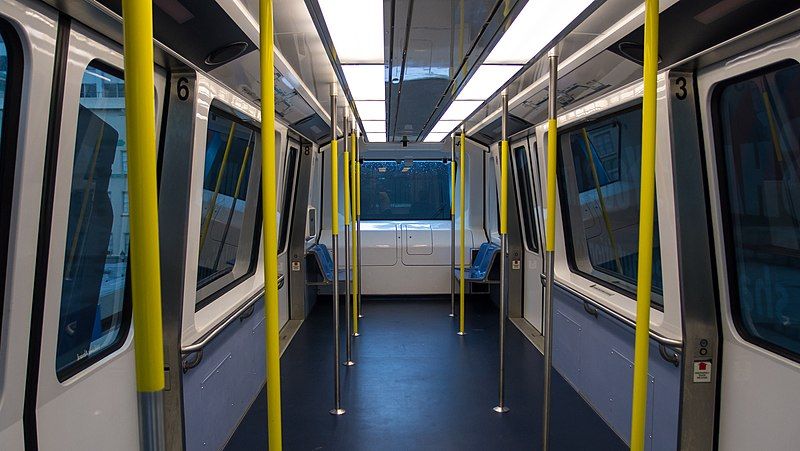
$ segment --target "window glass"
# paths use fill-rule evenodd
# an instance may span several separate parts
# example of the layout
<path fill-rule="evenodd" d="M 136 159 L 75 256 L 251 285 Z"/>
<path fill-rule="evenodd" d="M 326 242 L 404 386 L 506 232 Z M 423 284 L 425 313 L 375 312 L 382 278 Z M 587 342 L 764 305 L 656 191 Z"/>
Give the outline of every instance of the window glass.
<path fill-rule="evenodd" d="M 576 127 L 559 134 L 562 201 L 571 268 L 613 289 L 630 294 L 635 294 L 638 269 L 638 253 L 641 159 L 641 105 L 602 119 Z M 661 305 L 662 282 L 658 219 L 656 214 L 654 230 L 652 282 L 654 295 L 652 299 L 654 304 Z"/>
<path fill-rule="evenodd" d="M 62 287 L 56 363 L 58 377 L 62 380 L 119 346 L 126 335 L 130 313 L 126 293 L 129 246 L 129 224 L 124 199 L 127 193 L 127 172 L 118 164 L 126 146 L 125 125 L 125 102 L 123 96 L 106 97 L 102 96 L 81 96 L 78 108 L 78 117 L 71 186 Z M 119 87 L 118 92 L 125 93 L 122 76 L 100 66 L 90 65 L 84 73 L 82 86 L 114 85 Z"/>
<path fill-rule="evenodd" d="M 285 173 L 283 178 L 284 182 L 284 188 L 281 211 L 281 218 L 278 248 L 279 252 L 284 252 L 288 236 L 288 231 L 291 220 L 291 203 L 296 181 L 296 174 L 299 152 L 298 148 L 290 144 L 289 150 L 285 167 Z"/>
<path fill-rule="evenodd" d="M 245 234 L 246 219 L 257 207 L 258 189 L 250 189 L 250 173 L 259 133 L 255 126 L 212 106 L 209 116 L 205 156 L 200 237 L 200 247 L 197 282 L 199 288 L 233 271 L 238 262 L 251 267 L 257 256 L 252 250 L 252 245 L 255 240 L 252 234 Z M 240 251 L 243 245 L 247 251 L 244 256 Z M 255 221 L 250 218 L 251 230 Z"/>
<path fill-rule="evenodd" d="M 9 231 L 12 212 L 14 181 L 16 169 L 16 136 L 18 125 L 19 96 L 12 96 L 6 97 L 6 93 L 17 92 L 21 87 L 21 74 L 23 63 L 19 49 L 20 44 L 13 27 L 7 22 L 0 20 L 0 325 L 2 325 L 3 307 L 3 297 L 5 293 L 7 258 L 7 253 L 9 242 Z"/>
<path fill-rule="evenodd" d="M 528 250 L 538 253 L 538 239 L 535 224 L 535 203 L 532 188 L 534 182 L 532 176 L 527 151 L 524 146 L 519 146 L 513 150 L 513 156 L 515 161 L 517 184 L 519 188 L 519 194 L 522 212 L 521 216 L 523 223 L 525 243 Z"/>
<path fill-rule="evenodd" d="M 732 305 L 738 328 L 746 338 L 784 354 L 788 353 L 798 360 L 800 352 L 800 65 L 794 62 L 774 66 L 756 74 L 749 74 L 717 88 L 715 99 L 716 117 L 715 125 L 719 151 L 723 160 L 720 164 L 722 189 L 727 196 L 723 212 L 726 216 L 730 283 L 732 288 Z"/>
<path fill-rule="evenodd" d="M 362 220 L 450 220 L 450 163 L 440 160 L 415 160 L 381 161 L 365 161 L 362 166 L 361 173 Z"/>

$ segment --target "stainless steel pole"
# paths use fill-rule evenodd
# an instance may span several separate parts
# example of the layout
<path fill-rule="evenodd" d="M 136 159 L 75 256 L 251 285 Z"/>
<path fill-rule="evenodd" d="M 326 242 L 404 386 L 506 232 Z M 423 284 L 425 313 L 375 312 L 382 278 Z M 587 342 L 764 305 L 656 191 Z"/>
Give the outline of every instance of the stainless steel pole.
<path fill-rule="evenodd" d="M 351 309 L 350 296 L 351 270 L 349 254 L 350 246 L 350 231 L 351 233 L 350 221 L 349 188 L 348 190 L 349 178 L 348 172 L 349 164 L 349 156 L 348 151 L 354 150 L 349 148 L 349 134 L 352 130 L 347 108 L 345 108 L 344 119 L 344 151 L 345 197 L 345 225 L 344 232 L 345 250 L 344 254 L 345 258 L 345 276 L 346 294 L 345 301 L 346 333 L 346 359 L 343 365 L 348 366 L 356 364 L 352 359 L 352 332 Z"/>
<path fill-rule="evenodd" d="M 543 422 L 543 450 L 547 451 L 549 447 L 549 437 L 551 394 L 552 353 L 553 336 L 552 331 L 552 294 L 554 273 L 555 211 L 555 184 L 557 115 L 556 108 L 558 71 L 558 56 L 554 48 L 549 55 L 550 70 L 548 104 L 548 144 L 547 217 L 546 277 L 543 334 L 545 343 L 544 351 Z"/>
<path fill-rule="evenodd" d="M 360 178 L 361 172 L 361 166 L 360 153 L 361 141 L 357 140 L 356 148 L 352 150 L 356 153 L 356 159 L 355 164 L 357 165 L 355 173 L 357 178 L 354 182 L 356 189 L 356 194 L 355 198 L 357 204 L 354 209 L 355 209 L 357 218 L 356 224 L 357 232 L 357 260 L 358 268 L 357 279 L 358 291 L 357 295 L 358 315 L 359 319 L 364 317 L 362 307 L 362 275 L 363 271 L 362 256 L 362 244 L 361 223 L 361 182 Z"/>
<path fill-rule="evenodd" d="M 500 230 L 501 246 L 500 275 L 499 342 L 499 373 L 498 390 L 499 404 L 492 409 L 500 414 L 509 410 L 504 401 L 505 360 L 504 360 L 507 289 L 507 204 L 507 161 L 508 157 L 507 128 L 508 103 L 505 89 L 501 94 L 502 113 L 501 118 L 501 140 L 500 147 L 501 181 Z"/>
<path fill-rule="evenodd" d="M 456 171 L 455 148 L 456 144 L 455 133 L 451 133 L 451 182 L 450 184 L 451 194 L 451 256 L 450 274 L 451 306 L 450 317 L 455 317 L 455 245 L 456 241 L 455 224 L 455 175 Z"/>
<path fill-rule="evenodd" d="M 338 260 L 338 160 L 336 124 L 337 102 L 337 84 L 331 84 L 331 138 L 330 159 L 332 176 L 331 181 L 331 196 L 333 271 L 333 291 L 332 296 L 334 336 L 334 357 L 333 361 L 334 377 L 334 408 L 329 411 L 332 415 L 343 415 L 346 411 L 341 408 L 340 375 L 340 359 L 339 302 L 338 295 L 339 291 Z"/>

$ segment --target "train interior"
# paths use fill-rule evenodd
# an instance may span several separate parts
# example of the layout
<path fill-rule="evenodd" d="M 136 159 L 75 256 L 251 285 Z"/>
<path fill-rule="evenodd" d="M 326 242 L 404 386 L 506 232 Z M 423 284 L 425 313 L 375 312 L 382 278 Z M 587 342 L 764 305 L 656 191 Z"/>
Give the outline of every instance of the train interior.
<path fill-rule="evenodd" d="M 140 30 L 125 19 L 132 0 L 4 0 L 0 10 L 0 450 L 248 450 L 252 449 L 417 450 L 541 449 L 564 450 L 789 450 L 800 444 L 800 66 L 800 4 L 791 0 L 153 0 L 152 5 L 152 90 L 129 88 L 142 73 L 129 69 L 127 42 Z M 135 267 L 156 282 L 161 319 L 145 329 L 134 265 L 149 250 L 156 265 Z M 135 148 L 130 115 L 154 99 L 154 153 Z M 131 234 L 145 208 L 138 169 L 147 163 L 155 170 L 149 232 Z M 159 397 L 143 398 L 141 362 L 158 362 Z M 142 399 L 153 399 L 159 416 L 145 417 Z M 157 334 L 163 346 L 145 348 L 145 333 Z M 275 44 L 267 67 L 263 43 Z"/>

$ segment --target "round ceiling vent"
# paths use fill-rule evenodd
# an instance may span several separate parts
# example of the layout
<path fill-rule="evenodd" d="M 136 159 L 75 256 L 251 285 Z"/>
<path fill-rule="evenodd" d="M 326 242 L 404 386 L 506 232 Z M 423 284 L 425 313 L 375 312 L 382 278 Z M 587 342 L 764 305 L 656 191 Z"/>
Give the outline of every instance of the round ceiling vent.
<path fill-rule="evenodd" d="M 225 45 L 209 53 L 205 60 L 205 64 L 212 66 L 218 66 L 234 60 L 243 54 L 248 49 L 248 43 L 242 41 L 236 42 Z"/>

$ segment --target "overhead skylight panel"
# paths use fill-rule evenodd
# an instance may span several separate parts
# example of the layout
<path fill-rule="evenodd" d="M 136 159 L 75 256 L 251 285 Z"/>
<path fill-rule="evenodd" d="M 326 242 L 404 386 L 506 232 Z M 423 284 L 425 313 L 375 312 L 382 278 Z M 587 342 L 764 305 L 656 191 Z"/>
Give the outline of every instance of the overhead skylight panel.
<path fill-rule="evenodd" d="M 319 5 L 338 58 L 342 64 L 376 63 L 382 64 L 384 60 L 384 26 L 383 0 L 349 0 L 345 2 L 338 0 L 318 0 Z"/>
<path fill-rule="evenodd" d="M 423 141 L 426 142 L 439 142 L 446 138 L 449 134 L 450 133 L 444 132 L 430 132 Z"/>
<path fill-rule="evenodd" d="M 382 61 L 380 64 L 370 64 L 356 65 L 344 64 L 342 67 L 347 83 L 354 100 L 379 100 L 384 101 L 386 92 L 385 83 L 385 68 Z"/>
<path fill-rule="evenodd" d="M 357 110 L 362 121 L 370 121 L 374 120 L 381 121 L 385 120 L 385 101 L 360 101 L 356 100 L 355 102 Z"/>
<path fill-rule="evenodd" d="M 367 137 L 369 142 L 386 142 L 386 134 L 384 133 L 367 133 Z"/>
<path fill-rule="evenodd" d="M 380 121 L 376 120 L 362 120 L 362 124 L 366 133 L 381 133 L 386 134 L 386 125 L 385 121 L 381 120 Z"/>
<path fill-rule="evenodd" d="M 520 65 L 499 65 L 483 64 L 476 71 L 456 98 L 456 101 L 467 100 L 479 100 L 483 102 L 502 87 L 513 75 L 517 73 L 522 66 Z"/>
<path fill-rule="evenodd" d="M 594 0 L 529 0 L 488 56 L 483 64 L 526 64 L 539 53 L 571 23 L 576 19 L 592 4 Z"/>
<path fill-rule="evenodd" d="M 450 107 L 445 112 L 441 119 L 443 121 L 456 121 L 460 122 L 464 120 L 483 103 L 483 100 L 464 100 L 458 101 L 458 100 L 451 103 Z"/>

